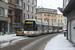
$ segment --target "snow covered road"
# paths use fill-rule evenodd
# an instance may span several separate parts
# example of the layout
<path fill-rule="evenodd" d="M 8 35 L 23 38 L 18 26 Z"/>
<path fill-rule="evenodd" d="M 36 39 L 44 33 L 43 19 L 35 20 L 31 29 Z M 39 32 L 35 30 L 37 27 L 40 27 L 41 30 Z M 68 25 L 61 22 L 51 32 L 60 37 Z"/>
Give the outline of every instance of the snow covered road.
<path fill-rule="evenodd" d="M 0 36 L 0 48 L 6 47 L 6 46 L 15 44 L 17 42 L 21 40 L 27 39 L 29 37 L 21 36 L 16 36 L 16 34 L 12 34 L 10 35 Z"/>
<path fill-rule="evenodd" d="M 67 38 L 63 36 L 65 35 L 61 34 L 59 35 L 55 36 L 57 37 L 51 38 L 53 39 L 49 41 L 46 46 L 44 50 L 75 50 L 75 46 L 74 48 L 73 45 L 66 39 Z"/>

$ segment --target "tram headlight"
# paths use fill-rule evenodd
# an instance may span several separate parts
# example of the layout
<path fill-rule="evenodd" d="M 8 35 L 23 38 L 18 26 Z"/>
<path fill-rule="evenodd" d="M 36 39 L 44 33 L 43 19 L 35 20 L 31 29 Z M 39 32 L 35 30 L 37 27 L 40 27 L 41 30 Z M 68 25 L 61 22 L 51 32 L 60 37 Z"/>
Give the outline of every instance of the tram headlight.
<path fill-rule="evenodd" d="M 31 33 L 33 33 L 32 31 Z"/>
<path fill-rule="evenodd" d="M 26 33 L 25 30 L 24 33 Z"/>

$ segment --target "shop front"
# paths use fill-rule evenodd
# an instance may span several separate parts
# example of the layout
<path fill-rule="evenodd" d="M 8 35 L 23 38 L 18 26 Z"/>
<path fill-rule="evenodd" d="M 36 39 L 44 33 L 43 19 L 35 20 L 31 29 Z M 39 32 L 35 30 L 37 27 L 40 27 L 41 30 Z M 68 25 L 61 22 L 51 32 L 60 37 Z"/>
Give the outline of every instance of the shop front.
<path fill-rule="evenodd" d="M 0 21 L 0 34 L 6 34 L 8 30 L 8 22 L 2 21 Z"/>

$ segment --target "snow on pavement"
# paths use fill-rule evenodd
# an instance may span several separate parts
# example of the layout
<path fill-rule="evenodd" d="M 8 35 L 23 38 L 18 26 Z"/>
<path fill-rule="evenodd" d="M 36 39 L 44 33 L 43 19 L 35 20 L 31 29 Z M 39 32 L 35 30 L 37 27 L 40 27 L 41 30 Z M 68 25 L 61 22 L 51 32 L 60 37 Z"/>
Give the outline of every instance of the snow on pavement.
<path fill-rule="evenodd" d="M 48 42 L 44 50 L 75 50 L 75 46 L 74 48 L 73 46 L 67 39 L 66 41 L 66 36 L 65 38 L 63 34 L 59 34 L 61 35 L 58 35 Z"/>
<path fill-rule="evenodd" d="M 27 39 L 29 37 L 20 36 L 16 36 L 16 34 L 12 34 L 10 35 L 0 36 L 0 48 L 1 48 L 5 47 L 9 45 L 13 45 L 17 42 L 21 40 Z"/>

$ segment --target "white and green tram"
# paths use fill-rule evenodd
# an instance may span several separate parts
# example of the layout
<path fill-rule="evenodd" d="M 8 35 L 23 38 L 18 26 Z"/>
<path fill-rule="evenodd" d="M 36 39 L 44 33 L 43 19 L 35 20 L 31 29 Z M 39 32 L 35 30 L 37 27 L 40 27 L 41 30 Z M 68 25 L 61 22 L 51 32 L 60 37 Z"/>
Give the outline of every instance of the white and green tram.
<path fill-rule="evenodd" d="M 54 24 L 50 23 L 44 21 L 33 19 L 27 19 L 25 20 L 24 29 L 24 34 L 27 36 L 35 36 L 43 34 L 51 33 L 55 30 L 53 30 L 53 25 Z M 57 27 L 58 27 L 58 26 L 57 25 Z"/>

